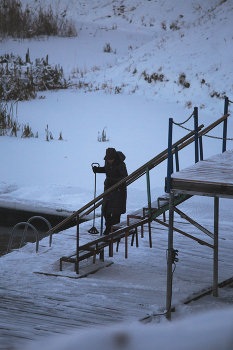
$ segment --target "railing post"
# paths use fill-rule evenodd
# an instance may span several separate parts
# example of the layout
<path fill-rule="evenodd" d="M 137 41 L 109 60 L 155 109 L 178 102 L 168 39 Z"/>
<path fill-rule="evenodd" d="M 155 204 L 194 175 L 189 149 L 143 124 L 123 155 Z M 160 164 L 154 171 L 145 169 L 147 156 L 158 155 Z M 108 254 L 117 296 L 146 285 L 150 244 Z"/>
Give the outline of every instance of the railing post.
<path fill-rule="evenodd" d="M 223 123 L 223 140 L 222 149 L 222 153 L 226 151 L 226 146 L 227 130 L 227 119 L 226 117 Z M 228 97 L 225 97 L 224 111 L 224 115 L 226 115 L 228 112 Z"/>
<path fill-rule="evenodd" d="M 214 253 L 213 280 L 213 295 L 214 297 L 218 297 L 218 250 L 219 230 L 219 197 L 214 197 Z"/>
<path fill-rule="evenodd" d="M 169 204 L 169 221 L 168 240 L 167 261 L 167 286 L 166 307 L 166 318 L 171 321 L 171 312 L 172 292 L 172 274 L 173 276 L 172 269 L 172 260 L 173 240 L 173 232 L 174 212 L 174 193 L 170 191 Z"/>
<path fill-rule="evenodd" d="M 203 149 L 202 136 L 200 136 L 199 139 L 199 145 L 200 157 L 200 161 L 203 161 Z"/>
<path fill-rule="evenodd" d="M 168 154 L 167 171 L 167 188 L 166 192 L 169 193 L 170 193 L 171 177 L 172 172 L 173 174 L 173 161 L 172 156 L 173 158 L 172 151 L 172 134 L 173 118 L 169 118 L 169 122 L 168 139 Z"/>
<path fill-rule="evenodd" d="M 76 274 L 79 274 L 79 215 L 77 215 L 77 241 L 76 248 L 77 246 L 76 257 L 77 255 L 76 259 L 75 268 Z"/>
<path fill-rule="evenodd" d="M 194 107 L 194 126 L 195 136 L 194 134 L 195 138 L 195 162 L 196 164 L 199 160 L 198 149 L 198 107 Z"/>
<path fill-rule="evenodd" d="M 176 167 L 176 172 L 179 172 L 179 161 L 178 152 L 178 148 L 179 147 L 175 146 L 175 153 Z"/>
<path fill-rule="evenodd" d="M 103 234 L 103 213 L 101 210 L 101 221 L 100 236 L 104 235 Z M 99 259 L 103 261 L 104 261 L 104 247 L 100 252 L 100 254 Z"/>
<path fill-rule="evenodd" d="M 147 191 L 148 205 L 148 209 L 149 217 L 151 217 L 151 199 L 150 184 L 149 171 L 149 167 L 146 168 L 146 173 L 147 187 Z"/>

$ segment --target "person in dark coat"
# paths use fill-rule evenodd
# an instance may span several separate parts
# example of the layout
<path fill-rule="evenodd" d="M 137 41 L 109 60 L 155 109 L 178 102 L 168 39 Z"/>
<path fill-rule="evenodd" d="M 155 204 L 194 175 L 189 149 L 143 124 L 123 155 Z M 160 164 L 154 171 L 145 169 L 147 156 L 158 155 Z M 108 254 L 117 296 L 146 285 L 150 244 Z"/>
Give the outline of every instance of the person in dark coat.
<path fill-rule="evenodd" d="M 112 191 L 103 197 L 102 211 L 105 218 L 105 222 L 106 228 L 103 235 L 108 235 L 111 231 L 111 226 L 116 224 L 120 222 L 120 216 L 126 212 L 126 200 L 127 196 L 126 183 L 123 183 L 120 187 Z M 124 161 L 126 157 L 121 151 L 117 151 L 113 148 L 106 149 L 105 163 L 105 167 L 99 167 L 93 166 L 93 173 L 106 173 L 106 178 L 104 182 L 104 192 L 110 188 L 117 183 L 123 179 L 128 176 L 127 170 Z"/>

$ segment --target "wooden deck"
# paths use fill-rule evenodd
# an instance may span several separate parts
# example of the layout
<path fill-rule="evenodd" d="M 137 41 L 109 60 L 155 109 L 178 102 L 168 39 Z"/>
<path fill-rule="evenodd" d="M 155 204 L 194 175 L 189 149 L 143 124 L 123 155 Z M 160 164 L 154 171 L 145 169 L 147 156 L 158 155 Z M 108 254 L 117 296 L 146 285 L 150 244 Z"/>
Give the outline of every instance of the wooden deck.
<path fill-rule="evenodd" d="M 177 173 L 172 174 L 171 183 L 171 190 L 175 193 L 181 193 L 193 195 L 200 195 L 224 197 L 229 198 L 233 198 L 233 149 L 222 153 L 205 160 L 199 162 Z"/>

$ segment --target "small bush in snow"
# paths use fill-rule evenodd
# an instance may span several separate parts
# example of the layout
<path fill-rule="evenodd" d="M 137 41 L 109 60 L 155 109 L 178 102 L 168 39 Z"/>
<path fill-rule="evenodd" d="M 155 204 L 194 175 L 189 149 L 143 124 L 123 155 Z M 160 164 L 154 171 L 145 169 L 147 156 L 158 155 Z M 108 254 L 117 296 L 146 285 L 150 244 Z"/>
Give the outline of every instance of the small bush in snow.
<path fill-rule="evenodd" d="M 108 139 L 107 139 L 106 135 L 106 131 L 104 130 L 108 127 L 104 127 L 103 131 L 101 132 L 103 133 L 98 132 L 98 136 L 97 140 L 100 142 L 107 142 L 110 140 Z"/>
<path fill-rule="evenodd" d="M 165 19 L 162 23 L 161 21 L 161 26 L 163 30 L 166 30 L 167 28 Z"/>
<path fill-rule="evenodd" d="M 192 108 L 192 102 L 191 101 L 187 101 L 185 104 L 185 107 L 189 108 L 188 109 Z"/>
<path fill-rule="evenodd" d="M 103 51 L 109 53 L 111 53 L 113 51 L 110 45 L 110 43 L 105 43 L 107 44 L 103 47 Z"/>
<path fill-rule="evenodd" d="M 185 73 L 181 73 L 179 77 L 179 81 L 178 81 L 180 85 L 181 85 L 186 88 L 189 88 L 190 87 L 190 83 L 186 81 L 186 77 Z"/>
<path fill-rule="evenodd" d="M 105 52 L 109 53 L 113 52 L 112 47 L 111 49 L 110 43 L 106 43 L 106 44 L 103 48 L 103 52 Z M 116 48 L 114 51 L 114 54 L 116 54 Z"/>
<path fill-rule="evenodd" d="M 27 138 L 34 137 L 34 135 L 31 130 L 31 126 L 30 128 L 28 123 L 27 125 L 24 125 L 23 128 L 21 138 Z"/>
<path fill-rule="evenodd" d="M 214 97 L 221 99 L 225 98 L 226 93 L 225 92 L 221 93 L 219 93 L 215 91 L 214 91 L 209 95 L 213 98 Z"/>
<path fill-rule="evenodd" d="M 121 93 L 121 87 L 116 86 L 115 89 L 115 94 L 117 94 Z"/>
<path fill-rule="evenodd" d="M 176 20 L 177 21 L 173 21 L 170 25 L 170 30 L 171 28 L 174 32 L 174 30 L 179 30 L 180 28 L 178 25 L 178 21 Z"/>
<path fill-rule="evenodd" d="M 152 81 L 156 82 L 158 81 L 160 82 L 167 81 L 169 80 L 165 79 L 164 74 L 153 73 L 150 75 L 145 72 L 147 71 L 143 71 L 142 75 L 143 75 L 145 80 L 149 83 L 153 82 Z"/>
<path fill-rule="evenodd" d="M 49 131 L 48 126 L 48 124 L 46 130 L 45 128 L 46 137 L 46 141 L 50 142 L 48 141 L 53 140 L 53 137 L 51 132 Z"/>

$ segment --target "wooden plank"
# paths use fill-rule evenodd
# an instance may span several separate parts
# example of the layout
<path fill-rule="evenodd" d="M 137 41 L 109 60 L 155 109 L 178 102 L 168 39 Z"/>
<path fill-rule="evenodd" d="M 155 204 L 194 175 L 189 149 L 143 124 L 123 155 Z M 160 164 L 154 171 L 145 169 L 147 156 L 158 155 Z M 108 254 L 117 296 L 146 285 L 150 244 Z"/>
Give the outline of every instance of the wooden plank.
<path fill-rule="evenodd" d="M 175 191 L 179 192 L 183 191 L 183 193 L 191 193 L 195 194 L 196 193 L 204 195 L 208 195 L 212 196 L 216 195 L 222 197 L 228 197 L 232 198 L 233 196 L 233 185 L 228 185 L 212 183 L 192 181 L 188 181 L 180 180 L 172 178 L 171 183 L 171 189 Z"/>

